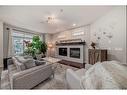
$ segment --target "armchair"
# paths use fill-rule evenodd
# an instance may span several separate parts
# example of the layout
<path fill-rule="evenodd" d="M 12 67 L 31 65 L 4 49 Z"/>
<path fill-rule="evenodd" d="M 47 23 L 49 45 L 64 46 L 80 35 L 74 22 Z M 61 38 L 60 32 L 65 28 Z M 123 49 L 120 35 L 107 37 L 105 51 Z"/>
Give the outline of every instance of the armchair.
<path fill-rule="evenodd" d="M 70 89 L 81 89 L 82 88 L 81 84 L 81 80 L 84 75 L 85 77 L 85 72 L 93 65 L 88 64 L 87 63 L 85 67 L 87 67 L 85 69 L 83 68 L 76 71 L 74 71 L 71 69 L 67 69 L 66 74 L 66 78 L 67 84 Z"/>
<path fill-rule="evenodd" d="M 81 69 L 76 71 L 74 71 L 71 69 L 67 69 L 66 74 L 66 80 L 69 88 L 72 89 L 81 89 L 80 81 L 83 76 L 85 75 L 85 71 L 87 71 L 85 69 Z"/>

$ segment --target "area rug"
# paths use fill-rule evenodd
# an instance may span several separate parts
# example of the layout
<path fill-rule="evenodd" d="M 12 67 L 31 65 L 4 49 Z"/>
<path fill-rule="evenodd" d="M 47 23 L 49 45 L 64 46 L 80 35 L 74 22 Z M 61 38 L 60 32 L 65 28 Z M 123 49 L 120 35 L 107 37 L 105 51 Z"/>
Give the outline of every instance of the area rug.
<path fill-rule="evenodd" d="M 1 77 L 1 89 L 10 89 L 10 84 L 8 74 L 8 70 L 4 70 L 3 72 L 2 70 Z"/>
<path fill-rule="evenodd" d="M 78 69 L 77 68 L 65 65 L 62 64 L 56 68 L 54 78 L 51 78 L 47 80 L 35 87 L 32 89 L 68 89 L 67 84 L 65 78 L 65 74 L 67 69 L 73 69 L 74 71 Z"/>
<path fill-rule="evenodd" d="M 73 67 L 61 64 L 61 65 L 56 68 L 54 78 L 52 77 L 44 81 L 32 89 L 68 89 L 68 88 L 65 78 L 65 74 L 67 69 L 71 69 L 75 71 L 76 70 L 78 70 L 78 68 Z M 6 71 L 2 71 L 1 78 L 1 89 L 10 89 L 10 85 L 8 75 L 8 70 L 4 70 Z"/>

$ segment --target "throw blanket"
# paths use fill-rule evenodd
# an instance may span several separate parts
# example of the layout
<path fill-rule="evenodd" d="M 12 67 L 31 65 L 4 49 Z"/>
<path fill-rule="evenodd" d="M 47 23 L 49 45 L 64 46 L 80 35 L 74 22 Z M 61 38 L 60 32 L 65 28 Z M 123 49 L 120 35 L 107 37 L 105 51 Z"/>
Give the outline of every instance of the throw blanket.
<path fill-rule="evenodd" d="M 89 69 L 86 72 L 84 77 L 82 77 L 80 84 L 82 88 L 87 89 L 127 89 L 127 65 L 124 65 L 116 61 L 106 61 L 101 63 L 99 62 L 94 65 Z"/>

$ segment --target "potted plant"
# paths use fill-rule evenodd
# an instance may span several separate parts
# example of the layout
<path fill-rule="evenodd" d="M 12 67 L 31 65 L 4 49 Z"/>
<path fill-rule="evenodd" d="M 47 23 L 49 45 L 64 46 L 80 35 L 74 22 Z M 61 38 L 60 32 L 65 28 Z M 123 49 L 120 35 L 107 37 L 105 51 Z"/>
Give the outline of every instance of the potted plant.
<path fill-rule="evenodd" d="M 44 57 L 45 55 L 45 54 L 47 51 L 47 44 L 46 43 L 41 41 L 39 36 L 33 36 L 32 41 L 31 43 L 26 41 L 24 41 L 26 45 L 27 48 L 25 49 L 24 54 L 30 55 L 35 59 L 36 59 L 36 55 L 43 53 Z"/>
<path fill-rule="evenodd" d="M 44 58 L 46 56 L 47 48 L 47 44 L 44 42 L 42 42 L 41 49 L 42 54 L 43 52 Z"/>

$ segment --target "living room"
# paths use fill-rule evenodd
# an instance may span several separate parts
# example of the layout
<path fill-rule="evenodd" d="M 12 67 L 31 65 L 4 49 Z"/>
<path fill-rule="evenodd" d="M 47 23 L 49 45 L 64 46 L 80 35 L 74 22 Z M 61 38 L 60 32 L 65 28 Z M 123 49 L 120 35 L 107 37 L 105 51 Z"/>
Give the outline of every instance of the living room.
<path fill-rule="evenodd" d="M 126 55 L 127 51 L 126 42 L 126 6 L 119 6 L 0 6 L 0 47 L 1 45 L 0 52 L 0 67 L 2 67 L 1 78 L 1 89 L 127 89 L 127 70 L 126 72 L 127 64 Z"/>

